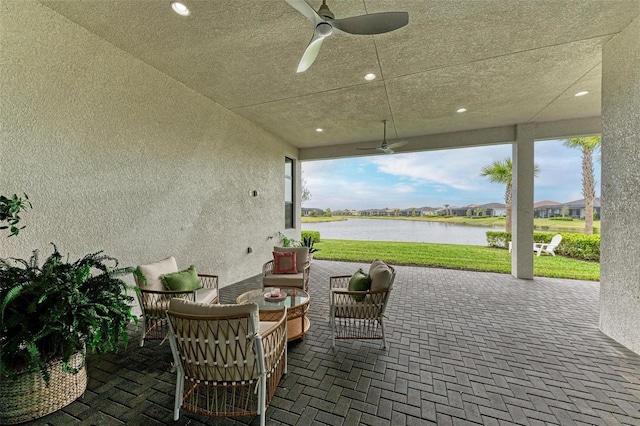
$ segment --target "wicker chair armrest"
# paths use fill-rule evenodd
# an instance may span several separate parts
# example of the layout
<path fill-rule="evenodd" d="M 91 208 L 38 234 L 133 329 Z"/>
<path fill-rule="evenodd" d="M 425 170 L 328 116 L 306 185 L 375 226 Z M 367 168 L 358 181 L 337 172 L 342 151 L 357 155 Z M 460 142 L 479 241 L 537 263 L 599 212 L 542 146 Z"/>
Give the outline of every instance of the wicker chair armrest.
<path fill-rule="evenodd" d="M 367 306 L 383 306 L 386 300 L 389 289 L 384 289 L 373 291 L 352 291 L 336 289 L 331 289 L 330 304 L 333 305 L 349 305 L 366 307 Z"/>
<path fill-rule="evenodd" d="M 351 295 L 355 296 L 360 295 L 375 295 L 387 293 L 390 289 L 384 289 L 372 291 L 371 290 L 363 291 L 354 291 L 344 290 L 336 288 L 334 288 L 332 292 L 338 294 Z"/>
<path fill-rule="evenodd" d="M 198 273 L 198 276 L 200 280 L 202 288 L 213 288 L 218 289 L 218 283 L 219 279 L 217 275 L 207 274 Z"/>
<path fill-rule="evenodd" d="M 264 264 L 262 268 L 262 273 L 263 277 L 267 275 L 268 273 L 272 272 L 273 268 L 273 260 L 270 260 L 265 263 Z"/>
<path fill-rule="evenodd" d="M 184 291 L 182 290 L 150 290 L 142 288 L 139 287 L 140 292 L 143 293 L 163 295 L 167 296 L 171 296 L 188 295 L 193 294 L 193 290 Z"/>
<path fill-rule="evenodd" d="M 261 334 L 265 360 L 265 369 L 268 373 L 277 365 L 282 356 L 286 356 L 287 334 L 287 316 L 286 309 L 282 309 L 282 315 L 273 326 Z"/>
<path fill-rule="evenodd" d="M 345 290 L 348 286 L 349 281 L 351 277 L 350 275 L 343 275 L 341 276 L 334 276 L 330 277 L 330 289 L 341 288 L 345 288 Z"/>

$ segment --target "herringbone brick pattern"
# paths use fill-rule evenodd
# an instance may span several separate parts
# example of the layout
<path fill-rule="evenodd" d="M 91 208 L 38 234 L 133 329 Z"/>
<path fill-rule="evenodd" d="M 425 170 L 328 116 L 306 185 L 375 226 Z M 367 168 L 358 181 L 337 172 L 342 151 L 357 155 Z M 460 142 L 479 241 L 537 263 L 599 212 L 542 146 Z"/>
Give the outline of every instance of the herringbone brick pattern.
<path fill-rule="evenodd" d="M 267 411 L 268 424 L 305 425 L 472 425 L 640 425 L 640 357 L 598 331 L 598 283 L 544 278 L 521 282 L 509 275 L 399 266 L 387 313 L 388 349 L 381 349 L 379 341 L 340 341 L 332 350 L 328 320 L 328 280 L 330 275 L 350 274 L 368 265 L 315 260 L 311 272 L 311 305 L 309 311 L 312 326 L 305 340 L 289 343 L 289 369 Z M 175 375 L 170 372 L 171 352 L 168 344 L 146 343 L 144 349 L 137 346 L 138 333 L 131 331 L 131 345 L 120 353 L 89 359 L 89 389 L 83 398 L 33 424 L 64 425 L 175 424 L 172 420 Z M 183 414 L 177 425 L 209 425 L 258 424 L 258 418 L 217 419 Z M 222 289 L 222 303 L 231 303 L 240 292 L 260 286 L 259 276 Z"/>

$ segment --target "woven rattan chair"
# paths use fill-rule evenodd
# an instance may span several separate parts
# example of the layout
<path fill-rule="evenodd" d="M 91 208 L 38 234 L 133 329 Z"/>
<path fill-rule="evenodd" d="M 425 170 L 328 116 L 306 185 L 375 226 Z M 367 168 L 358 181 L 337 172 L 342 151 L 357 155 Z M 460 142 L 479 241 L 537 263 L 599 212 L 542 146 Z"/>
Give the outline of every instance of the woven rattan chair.
<path fill-rule="evenodd" d="M 177 373 L 174 420 L 179 420 L 180 408 L 201 415 L 230 417 L 260 414 L 260 424 L 265 426 L 265 412 L 287 367 L 286 307 L 282 309 L 277 321 L 260 323 L 257 304 L 229 305 L 207 305 L 172 298 L 167 315 L 171 331 L 169 338 Z"/>
<path fill-rule="evenodd" d="M 349 291 L 348 287 L 351 276 L 330 276 L 330 323 L 332 335 L 332 346 L 335 346 L 335 339 L 382 339 L 382 347 L 386 349 L 386 342 L 384 326 L 384 313 L 395 277 L 395 269 L 381 261 L 377 260 L 372 263 L 369 273 L 372 279 L 371 289 L 367 291 Z"/>
<path fill-rule="evenodd" d="M 145 339 L 154 340 L 165 340 L 169 331 L 166 316 L 166 312 L 169 306 L 169 301 L 173 298 L 178 298 L 205 303 L 218 303 L 218 275 L 198 274 L 201 285 L 201 289 L 186 291 L 176 291 L 166 290 L 161 281 L 161 275 L 179 271 L 174 257 L 168 258 L 151 264 L 138 266 L 137 270 L 146 278 L 146 284 L 139 274 L 134 274 L 135 281 L 139 291 L 136 292 L 142 312 L 142 331 L 140 346 L 144 345 Z"/>
<path fill-rule="evenodd" d="M 309 258 L 309 247 L 297 247 L 293 248 L 287 247 L 274 247 L 274 251 L 279 252 L 290 252 L 295 251 L 297 256 L 297 273 L 289 274 L 275 274 L 273 271 L 274 261 L 270 260 L 264 264 L 262 269 L 263 287 L 296 287 L 308 292 L 309 290 L 310 263 Z"/>

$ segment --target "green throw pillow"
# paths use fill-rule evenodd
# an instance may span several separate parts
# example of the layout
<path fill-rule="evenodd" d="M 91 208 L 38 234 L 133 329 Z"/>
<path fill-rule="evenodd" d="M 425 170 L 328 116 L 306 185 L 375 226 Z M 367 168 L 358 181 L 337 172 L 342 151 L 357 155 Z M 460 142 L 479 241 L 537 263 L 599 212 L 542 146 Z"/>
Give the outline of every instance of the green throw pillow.
<path fill-rule="evenodd" d="M 360 269 L 354 273 L 350 279 L 348 286 L 348 291 L 368 291 L 371 286 L 371 279 L 369 275 L 365 273 L 362 269 Z M 354 300 L 359 302 L 364 300 L 365 296 L 363 295 L 359 295 L 357 296 L 353 296 Z"/>
<path fill-rule="evenodd" d="M 187 269 L 183 271 L 172 273 L 162 275 L 161 279 L 163 283 L 168 290 L 179 291 L 191 291 L 201 287 L 199 279 L 194 264 Z"/>

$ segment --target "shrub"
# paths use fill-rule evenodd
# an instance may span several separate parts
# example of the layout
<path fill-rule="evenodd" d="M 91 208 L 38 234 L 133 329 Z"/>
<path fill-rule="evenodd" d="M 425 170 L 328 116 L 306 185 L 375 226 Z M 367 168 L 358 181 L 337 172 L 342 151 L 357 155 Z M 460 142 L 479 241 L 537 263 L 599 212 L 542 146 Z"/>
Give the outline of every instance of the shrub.
<path fill-rule="evenodd" d="M 498 248 L 508 248 L 508 242 L 511 241 L 511 233 L 502 231 L 487 231 L 486 233 L 488 246 Z"/>
<path fill-rule="evenodd" d="M 561 233 L 563 238 L 561 243 L 555 250 L 556 254 L 583 260 L 596 261 L 600 261 L 600 235 L 591 235 L 567 233 Z M 512 237 L 511 233 L 502 231 L 487 231 L 487 242 L 490 247 L 503 248 L 508 248 L 508 244 Z M 549 243 L 556 233 L 534 232 L 534 243 Z"/>
<path fill-rule="evenodd" d="M 320 242 L 321 240 L 320 236 L 320 232 L 318 231 L 302 230 L 301 233 L 301 237 L 304 241 L 304 239 L 310 237 L 314 243 Z"/>
<path fill-rule="evenodd" d="M 553 217 L 549 219 L 551 220 L 558 221 L 572 221 L 575 220 L 571 217 Z"/>
<path fill-rule="evenodd" d="M 555 253 L 574 258 L 592 261 L 600 261 L 600 235 L 590 235 L 580 234 L 562 233 L 563 239 L 560 245 L 555 249 Z"/>

